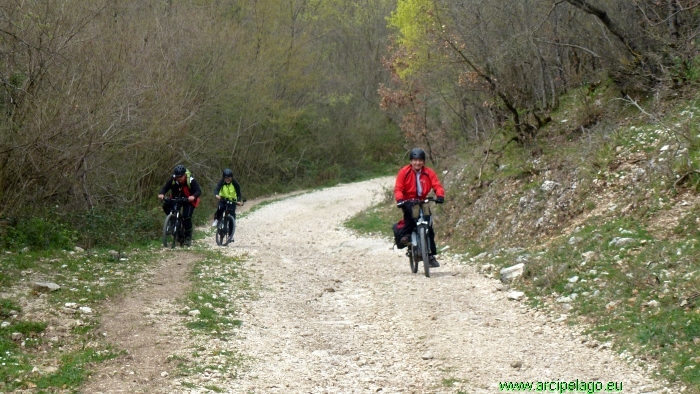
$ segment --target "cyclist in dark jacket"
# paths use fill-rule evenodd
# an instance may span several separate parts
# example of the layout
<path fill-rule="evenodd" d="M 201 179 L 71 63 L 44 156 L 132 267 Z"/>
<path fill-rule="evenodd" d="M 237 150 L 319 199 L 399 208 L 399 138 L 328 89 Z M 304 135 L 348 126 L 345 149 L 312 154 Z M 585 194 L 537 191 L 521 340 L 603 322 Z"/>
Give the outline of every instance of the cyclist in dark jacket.
<path fill-rule="evenodd" d="M 402 230 L 401 242 L 406 245 L 410 242 L 410 235 L 415 227 L 415 222 L 413 218 L 413 205 L 409 200 L 418 199 L 422 200 L 426 198 L 431 189 L 435 190 L 436 198 L 436 203 L 440 204 L 444 202 L 445 191 L 434 171 L 429 168 L 424 166 L 426 157 L 425 153 L 422 149 L 414 148 L 410 154 L 410 164 L 402 168 L 398 173 L 395 184 L 395 197 L 397 204 L 403 211 L 405 224 Z M 439 263 L 434 256 L 436 253 L 435 235 L 431 225 L 428 232 L 430 247 L 430 267 L 439 267 Z"/>
<path fill-rule="evenodd" d="M 174 169 L 172 176 L 161 189 L 158 196 L 159 200 L 163 200 L 166 194 L 170 191 L 171 197 L 175 198 L 182 197 L 187 197 L 190 202 L 183 205 L 182 209 L 183 221 L 183 225 L 185 236 L 185 245 L 191 245 L 192 231 L 192 215 L 194 210 L 199 204 L 201 194 L 201 190 L 197 182 L 183 165 L 177 165 Z M 172 208 L 172 204 L 166 201 L 163 206 L 164 211 L 169 214 Z"/>
<path fill-rule="evenodd" d="M 236 205 L 242 205 L 242 200 L 243 200 L 239 183 L 234 179 L 232 170 L 228 168 L 224 170 L 223 169 L 222 178 L 218 183 L 214 191 L 215 197 L 218 201 L 218 206 L 212 227 L 216 227 L 226 208 L 225 201 L 236 201 Z M 235 205 L 234 207 L 233 216 L 236 217 L 235 212 Z"/>

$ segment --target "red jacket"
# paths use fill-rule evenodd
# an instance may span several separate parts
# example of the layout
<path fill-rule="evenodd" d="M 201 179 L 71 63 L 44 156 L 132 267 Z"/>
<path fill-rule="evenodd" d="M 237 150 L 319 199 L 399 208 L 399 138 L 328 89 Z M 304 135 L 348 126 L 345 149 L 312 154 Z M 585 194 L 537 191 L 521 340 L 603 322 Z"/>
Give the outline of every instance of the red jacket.
<path fill-rule="evenodd" d="M 416 176 L 410 164 L 401 169 L 397 175 L 394 194 L 396 201 L 403 200 L 418 199 L 425 199 L 431 189 L 434 189 L 437 197 L 445 197 L 444 189 L 434 171 L 429 168 L 424 166 L 421 171 L 420 180 L 422 191 L 421 196 L 417 196 Z"/>

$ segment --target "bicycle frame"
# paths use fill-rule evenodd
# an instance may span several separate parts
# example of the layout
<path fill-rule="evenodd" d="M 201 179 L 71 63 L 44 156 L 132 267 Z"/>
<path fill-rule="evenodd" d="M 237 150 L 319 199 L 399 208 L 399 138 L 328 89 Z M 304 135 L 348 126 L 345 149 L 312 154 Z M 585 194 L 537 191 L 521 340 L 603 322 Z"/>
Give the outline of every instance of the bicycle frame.
<path fill-rule="evenodd" d="M 426 234 L 430 227 L 430 221 L 432 221 L 432 216 L 429 222 L 425 220 L 423 208 L 422 206 L 423 204 L 422 202 L 419 209 L 419 216 L 416 220 L 416 225 L 411 235 L 411 241 L 413 246 L 418 248 L 420 252 L 420 240 L 418 236 L 419 230 L 422 227 L 426 229 Z"/>
<path fill-rule="evenodd" d="M 418 261 L 422 260 L 426 277 L 430 276 L 429 270 L 430 248 L 428 234 L 430 230 L 430 226 L 432 221 L 432 214 L 427 220 L 423 205 L 435 200 L 431 197 L 424 200 L 410 200 L 411 203 L 418 207 L 418 215 L 415 219 L 415 226 L 411 234 L 411 240 L 407 252 L 411 265 L 412 272 L 416 274 L 418 267 Z"/>
<path fill-rule="evenodd" d="M 237 204 L 237 202 L 236 201 L 224 200 L 225 202 L 225 208 L 222 217 L 226 217 L 224 216 L 231 214 L 229 215 L 233 216 L 233 212 L 235 212 L 235 208 Z"/>

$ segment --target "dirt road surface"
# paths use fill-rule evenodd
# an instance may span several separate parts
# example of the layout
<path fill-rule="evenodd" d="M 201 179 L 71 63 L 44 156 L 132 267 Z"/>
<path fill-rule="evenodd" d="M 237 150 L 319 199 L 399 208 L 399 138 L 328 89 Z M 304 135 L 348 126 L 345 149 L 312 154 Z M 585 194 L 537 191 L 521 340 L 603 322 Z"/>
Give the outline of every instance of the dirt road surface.
<path fill-rule="evenodd" d="M 187 334 L 171 330 L 167 341 L 131 358 L 130 371 L 154 371 L 130 392 L 204 393 L 208 384 L 230 393 L 488 393 L 507 392 L 499 389 L 499 382 L 547 382 L 550 391 L 562 387 L 548 382 L 586 382 L 605 388 L 608 382 L 615 382 L 624 393 L 667 393 L 676 392 L 653 380 L 647 366 L 628 364 L 603 344 L 599 345 L 574 332 L 555 317 L 527 308 L 522 301 L 509 300 L 499 281 L 480 276 L 474 267 L 459 263 L 455 256 L 442 256 L 441 267 L 433 270 L 431 278 L 411 273 L 404 252 L 393 249 L 390 240 L 355 235 L 341 224 L 351 216 L 380 200 L 394 179 L 383 178 L 316 191 L 269 204 L 239 220 L 234 244 L 226 248 L 216 247 L 213 236 L 199 242 L 224 250 L 225 255 L 247 257 L 244 267 L 256 285 L 257 298 L 245 302 L 238 317 L 243 321 L 234 341 L 197 343 L 176 339 Z M 235 371 L 222 374 L 203 373 L 199 384 L 186 385 L 177 377 L 158 372 L 167 369 L 166 357 L 184 352 L 181 346 L 196 346 L 199 352 L 235 351 L 247 360 Z M 111 366 L 96 375 L 89 392 L 120 392 L 133 375 L 109 373 Z M 152 322 L 142 328 L 139 335 L 163 338 L 174 323 L 160 324 Z M 140 360 L 157 360 L 151 365 L 139 365 Z M 141 309 L 154 300 L 141 298 Z M 168 304 L 158 301 L 160 310 Z"/>

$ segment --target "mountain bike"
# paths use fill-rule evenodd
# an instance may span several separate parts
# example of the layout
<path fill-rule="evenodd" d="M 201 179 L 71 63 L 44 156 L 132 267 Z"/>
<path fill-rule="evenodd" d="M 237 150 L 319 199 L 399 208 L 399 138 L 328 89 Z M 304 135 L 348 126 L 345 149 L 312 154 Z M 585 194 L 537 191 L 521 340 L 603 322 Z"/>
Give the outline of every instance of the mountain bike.
<path fill-rule="evenodd" d="M 409 258 L 409 261 L 412 273 L 417 273 L 420 261 L 422 260 L 424 269 L 425 276 L 430 278 L 430 247 L 428 233 L 429 229 L 432 224 L 432 218 L 428 204 L 435 201 L 434 197 L 429 197 L 424 200 L 413 200 L 407 201 L 414 204 L 414 218 L 416 225 L 410 237 L 410 242 L 408 246 L 406 254 Z M 430 217 L 426 220 L 426 216 Z"/>
<path fill-rule="evenodd" d="M 176 198 L 163 198 L 163 205 L 167 201 L 172 202 L 170 212 L 165 219 L 163 229 L 163 246 L 174 248 L 178 242 L 182 248 L 184 244 L 185 240 L 181 208 L 184 203 L 189 202 L 188 198 L 184 197 L 180 197 Z"/>
<path fill-rule="evenodd" d="M 225 209 L 217 225 L 216 234 L 216 243 L 220 246 L 226 246 L 233 241 L 233 236 L 235 232 L 236 222 L 234 215 L 237 202 L 235 201 L 225 200 Z M 245 200 L 241 203 L 244 204 Z"/>

